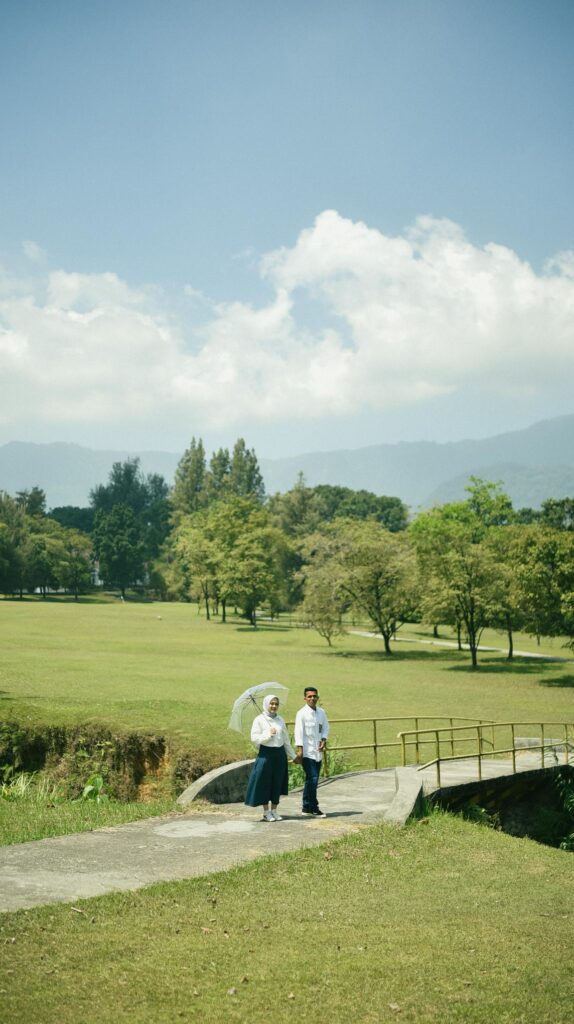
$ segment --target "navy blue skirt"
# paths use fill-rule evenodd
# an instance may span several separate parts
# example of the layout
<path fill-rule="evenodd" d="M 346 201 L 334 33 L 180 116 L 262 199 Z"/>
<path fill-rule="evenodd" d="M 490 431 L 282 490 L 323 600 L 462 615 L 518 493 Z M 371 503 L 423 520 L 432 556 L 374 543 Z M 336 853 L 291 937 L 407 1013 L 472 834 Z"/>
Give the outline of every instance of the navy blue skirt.
<path fill-rule="evenodd" d="M 280 796 L 288 794 L 288 765 L 286 753 L 284 747 L 268 747 L 261 745 L 248 782 L 245 800 L 246 805 L 254 807 L 270 802 L 278 805 Z"/>

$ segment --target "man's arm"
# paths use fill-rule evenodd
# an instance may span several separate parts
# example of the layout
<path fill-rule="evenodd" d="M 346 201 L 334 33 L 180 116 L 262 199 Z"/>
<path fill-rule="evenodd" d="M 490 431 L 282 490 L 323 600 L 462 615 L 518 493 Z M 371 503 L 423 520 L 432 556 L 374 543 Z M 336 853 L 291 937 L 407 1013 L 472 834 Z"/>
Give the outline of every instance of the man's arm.
<path fill-rule="evenodd" d="M 301 710 L 296 714 L 294 733 L 294 743 L 297 756 L 299 757 L 303 757 L 303 718 Z"/>

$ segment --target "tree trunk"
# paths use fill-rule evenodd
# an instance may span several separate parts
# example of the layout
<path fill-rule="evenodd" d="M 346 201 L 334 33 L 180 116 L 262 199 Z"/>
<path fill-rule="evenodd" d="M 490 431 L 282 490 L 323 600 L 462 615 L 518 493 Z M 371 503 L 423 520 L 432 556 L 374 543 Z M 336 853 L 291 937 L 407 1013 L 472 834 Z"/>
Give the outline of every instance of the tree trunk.
<path fill-rule="evenodd" d="M 221 601 L 221 611 L 222 623 L 226 623 L 226 600 L 223 598 Z"/>
<path fill-rule="evenodd" d="M 385 654 L 390 655 L 393 653 L 390 644 L 391 634 L 386 630 L 380 630 L 382 636 L 384 640 Z"/>
<path fill-rule="evenodd" d="M 508 647 L 508 651 L 507 660 L 513 660 L 513 634 L 512 623 L 509 615 L 507 615 L 507 627 Z"/>
<path fill-rule="evenodd" d="M 470 649 L 472 668 L 475 669 L 478 667 L 477 652 L 479 636 L 474 619 L 474 609 L 472 606 L 467 618 L 466 622 L 468 637 L 468 641 Z"/>

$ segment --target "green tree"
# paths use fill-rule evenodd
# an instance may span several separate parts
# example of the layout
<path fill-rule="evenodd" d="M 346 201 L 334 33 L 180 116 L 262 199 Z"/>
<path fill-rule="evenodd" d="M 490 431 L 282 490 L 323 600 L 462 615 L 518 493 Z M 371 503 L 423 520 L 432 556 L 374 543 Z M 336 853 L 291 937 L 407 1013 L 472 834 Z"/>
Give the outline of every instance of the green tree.
<path fill-rule="evenodd" d="M 301 606 L 301 610 L 304 620 L 324 638 L 331 648 L 333 638 L 344 633 L 343 621 L 343 614 L 346 604 L 340 581 L 330 566 L 326 565 L 314 569 L 305 575 L 305 595 Z"/>
<path fill-rule="evenodd" d="M 203 443 L 201 437 L 197 440 L 193 437 L 189 446 L 180 460 L 176 469 L 174 485 L 171 497 L 171 503 L 176 512 L 188 514 L 194 513 L 205 506 L 207 501 L 206 486 L 206 457 Z"/>
<path fill-rule="evenodd" d="M 76 601 L 79 595 L 89 590 L 91 582 L 91 571 L 93 556 L 92 543 L 90 537 L 80 530 L 67 529 L 62 531 L 61 546 L 57 573 L 60 584 L 73 594 Z"/>
<path fill-rule="evenodd" d="M 467 501 L 439 507 L 419 516 L 409 531 L 417 550 L 421 575 L 421 587 L 426 596 L 422 604 L 428 621 L 437 622 L 436 614 L 448 614 L 446 621 L 454 625 L 463 624 L 474 669 L 478 664 L 477 653 L 483 629 L 493 621 L 496 595 L 497 567 L 493 551 L 484 543 L 487 526 Z"/>
<path fill-rule="evenodd" d="M 148 492 L 145 478 L 140 468 L 140 460 L 136 458 L 129 458 L 123 462 L 114 463 L 110 472 L 107 484 L 100 484 L 93 488 L 90 494 L 91 507 L 97 512 L 110 512 L 114 506 L 119 505 L 130 508 L 136 517 L 140 516 L 148 502 Z"/>
<path fill-rule="evenodd" d="M 300 473 L 294 486 L 288 491 L 282 494 L 277 493 L 268 499 L 267 507 L 273 524 L 284 532 L 287 536 L 300 539 L 317 531 L 322 520 L 320 504 L 315 490 L 306 486 L 304 475 Z"/>
<path fill-rule="evenodd" d="M 211 505 L 228 497 L 229 493 L 229 480 L 231 468 L 231 462 L 228 449 L 221 448 L 212 454 L 209 464 L 209 468 L 205 480 L 205 486 L 207 498 L 207 504 Z"/>
<path fill-rule="evenodd" d="M 252 626 L 257 627 L 257 610 L 264 605 L 271 614 L 275 614 L 281 606 L 284 581 L 282 566 L 286 540 L 281 532 L 269 526 L 259 526 L 251 524 L 248 529 L 240 534 L 231 551 L 221 558 L 218 576 L 219 594 L 228 602 L 232 601 L 240 607 Z"/>
<path fill-rule="evenodd" d="M 339 518 L 367 519 L 373 518 L 392 532 L 398 532 L 406 529 L 408 522 L 407 508 L 398 497 L 380 496 L 366 490 L 353 490 L 346 487 L 330 485 L 319 485 L 312 489 L 317 499 L 321 521 L 327 522 Z"/>
<path fill-rule="evenodd" d="M 465 489 L 469 496 L 466 503 L 469 511 L 485 529 L 495 526 L 503 526 L 514 522 L 514 514 L 511 500 L 507 494 L 501 490 L 501 483 L 489 482 L 475 476 L 470 476 L 471 483 Z"/>
<path fill-rule="evenodd" d="M 118 586 L 124 598 L 126 588 L 142 581 L 145 575 L 145 553 L 142 541 L 141 528 L 133 509 L 123 504 L 114 504 L 109 511 L 100 508 L 96 513 L 95 526 L 93 536 L 95 552 L 98 559 L 102 577 L 109 585 Z"/>
<path fill-rule="evenodd" d="M 402 623 L 412 617 L 416 603 L 417 592 L 416 579 L 416 563 L 413 551 L 405 535 L 392 533 L 373 520 L 358 521 L 338 519 L 323 530 L 327 543 L 327 549 L 310 556 L 316 565 L 329 566 L 340 594 L 356 611 L 367 616 L 383 639 L 386 654 L 392 654 L 391 639 Z"/>
<path fill-rule="evenodd" d="M 246 444 L 243 438 L 239 438 L 235 443 L 231 459 L 229 474 L 229 489 L 230 493 L 239 497 L 250 497 L 259 503 L 263 503 L 265 496 L 265 489 L 257 458 L 254 449 L 247 449 Z"/>
<path fill-rule="evenodd" d="M 538 640 L 543 636 L 571 635 L 571 624 L 570 611 L 574 589 L 574 534 L 569 531 L 551 529 L 540 524 L 523 528 L 517 555 L 517 578 L 526 630 Z"/>
<path fill-rule="evenodd" d="M 26 513 L 24 505 L 5 493 L 0 491 L 0 524 L 2 524 L 2 560 L 3 566 L 1 580 L 3 593 L 18 593 L 21 599 L 27 586 L 26 567 L 26 561 L 29 549 L 30 527 L 30 518 Z"/>
<path fill-rule="evenodd" d="M 118 541 L 118 550 L 124 545 L 139 553 L 137 557 L 147 562 L 156 557 L 169 531 L 169 506 L 168 501 L 169 489 L 163 477 L 158 474 L 143 475 L 138 458 L 114 463 L 107 484 L 100 484 L 91 491 L 90 499 L 95 516 L 94 534 L 98 535 L 94 542 L 100 559 L 101 536 L 105 533 L 107 548 L 109 552 L 109 530 L 114 522 L 122 529 L 122 537 Z M 131 512 L 129 530 L 127 526 L 126 508 Z M 134 575 L 140 579 L 145 574 L 140 570 Z M 115 509 L 123 509 L 115 516 L 111 516 Z M 131 539 L 127 541 L 127 528 Z M 104 564 L 109 564 L 104 558 Z"/>
<path fill-rule="evenodd" d="M 217 574 L 219 559 L 217 548 L 213 541 L 206 535 L 205 526 L 201 516 L 188 516 L 180 522 L 175 534 L 173 545 L 173 553 L 175 560 L 179 565 L 179 577 L 185 588 L 185 596 L 190 599 L 195 598 L 199 601 L 203 600 L 207 619 L 210 620 L 210 601 L 217 597 Z"/>
<path fill-rule="evenodd" d="M 89 534 L 93 531 L 95 514 L 94 509 L 89 507 L 67 506 L 58 506 L 51 509 L 48 514 L 49 518 L 53 519 L 62 526 L 78 531 Z"/>
<path fill-rule="evenodd" d="M 35 486 L 29 490 L 25 490 L 17 492 L 16 497 L 16 503 L 23 508 L 28 515 L 34 517 L 43 517 L 46 513 L 46 495 L 43 489 Z"/>
<path fill-rule="evenodd" d="M 256 610 L 263 604 L 272 612 L 284 603 L 289 567 L 290 546 L 283 534 L 271 526 L 267 512 L 254 497 L 229 496 L 224 500 L 212 505 L 204 511 L 179 519 L 164 552 L 165 574 L 183 593 L 201 597 L 208 611 L 210 600 L 225 622 L 229 601 L 239 607 L 252 624 L 256 626 Z"/>
<path fill-rule="evenodd" d="M 514 631 L 523 627 L 525 618 L 523 604 L 523 598 L 519 581 L 519 570 L 522 546 L 523 526 L 511 526 L 495 527 L 488 531 L 484 543 L 492 554 L 496 566 L 491 605 L 491 626 L 505 631 L 508 639 L 508 660 L 512 660 L 514 649 Z"/>
<path fill-rule="evenodd" d="M 574 531 L 574 498 L 567 498 L 560 499 L 548 499 L 542 503 L 540 518 L 542 524 L 556 530 L 570 531 Z"/>

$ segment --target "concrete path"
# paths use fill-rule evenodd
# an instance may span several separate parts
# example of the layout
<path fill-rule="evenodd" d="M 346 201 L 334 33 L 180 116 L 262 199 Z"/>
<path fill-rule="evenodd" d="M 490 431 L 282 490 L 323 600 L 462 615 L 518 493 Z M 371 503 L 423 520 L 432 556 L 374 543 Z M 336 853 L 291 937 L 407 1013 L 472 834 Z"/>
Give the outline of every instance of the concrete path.
<path fill-rule="evenodd" d="M 241 804 L 217 805 L 188 813 L 158 817 L 125 825 L 0 848 L 0 911 L 12 911 L 49 903 L 68 902 L 115 891 L 135 889 L 157 881 L 178 880 L 220 871 L 262 856 L 319 845 L 344 834 L 364 824 L 383 820 L 395 796 L 396 778 L 394 768 L 385 771 L 362 772 L 323 781 L 320 785 L 320 802 L 329 817 L 318 819 L 302 816 L 300 810 L 301 794 L 295 792 L 282 800 L 280 806 L 284 821 L 271 823 L 260 821 L 258 812 Z"/>
<path fill-rule="evenodd" d="M 282 822 L 261 822 L 258 812 L 239 804 L 202 805 L 196 810 L 88 832 L 0 848 L 0 911 L 13 911 L 44 904 L 70 902 L 115 891 L 133 890 L 152 883 L 207 875 L 263 856 L 320 845 L 362 826 L 382 821 L 404 825 L 422 793 L 431 794 L 437 789 L 436 768 L 404 768 L 357 772 L 320 782 L 320 805 L 329 815 L 323 819 L 302 816 L 300 809 L 301 792 L 297 790 L 281 801 Z M 441 770 L 441 787 L 457 786 L 477 779 L 478 768 L 476 758 L 443 763 Z M 491 779 L 514 774 L 511 760 L 484 758 L 482 765 L 482 778 Z M 525 751 L 517 755 L 518 772 L 534 772 L 541 767 L 540 753 Z M 546 766 L 563 762 L 563 753 L 546 753 Z M 573 763 L 573 754 L 569 752 L 569 763 Z"/>

